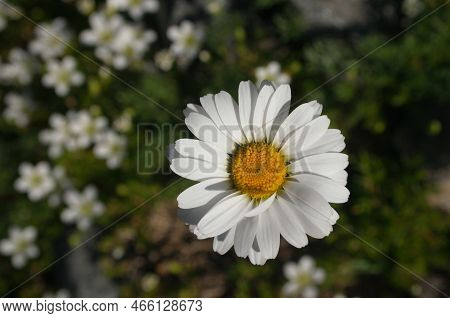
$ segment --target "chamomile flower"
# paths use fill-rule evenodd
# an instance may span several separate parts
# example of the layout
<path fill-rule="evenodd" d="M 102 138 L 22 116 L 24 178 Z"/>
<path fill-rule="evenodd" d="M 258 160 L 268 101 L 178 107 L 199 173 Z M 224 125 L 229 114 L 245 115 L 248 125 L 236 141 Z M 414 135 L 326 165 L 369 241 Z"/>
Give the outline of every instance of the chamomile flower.
<path fill-rule="evenodd" d="M 55 91 L 58 96 L 66 96 L 69 92 L 71 86 L 80 86 L 84 81 L 84 75 L 76 69 L 77 65 L 75 59 L 70 56 L 65 56 L 61 62 L 56 61 L 52 61 L 48 62 L 47 67 L 47 73 L 43 76 L 42 81 L 43 85 L 47 87 L 54 87 Z"/>
<path fill-rule="evenodd" d="M 317 297 L 319 293 L 317 286 L 323 283 L 326 275 L 325 271 L 321 268 L 316 267 L 315 261 L 311 256 L 305 255 L 296 263 L 290 262 L 284 265 L 284 273 L 288 281 L 283 288 L 283 294 L 287 296 L 300 297 Z"/>
<path fill-rule="evenodd" d="M 121 163 L 124 157 L 126 148 L 126 138 L 118 134 L 113 131 L 108 131 L 99 137 L 94 148 L 94 155 L 98 158 L 106 160 L 107 165 L 110 169 L 114 169 L 118 167 Z"/>
<path fill-rule="evenodd" d="M 134 62 L 140 61 L 145 53 L 148 49 L 150 44 L 156 40 L 156 33 L 151 30 L 144 30 L 139 27 L 130 25 L 123 25 L 115 36 L 114 40 L 111 45 L 112 53 L 113 51 L 112 64 L 116 69 L 124 69 Z"/>
<path fill-rule="evenodd" d="M 77 147 L 82 148 L 87 148 L 103 133 L 107 126 L 108 120 L 104 117 L 100 116 L 96 117 L 92 116 L 89 112 L 85 111 L 81 111 L 76 114 L 73 119 L 69 124 L 69 128 L 71 133 L 74 137 L 76 139 Z"/>
<path fill-rule="evenodd" d="M 127 11 L 133 19 L 139 19 L 146 13 L 151 13 L 156 12 L 159 8 L 159 4 L 158 0 L 108 0 L 107 7 L 121 11 Z"/>
<path fill-rule="evenodd" d="M 39 250 L 34 242 L 37 236 L 37 231 L 34 227 L 30 226 L 22 228 L 14 226 L 9 229 L 9 237 L 0 241 L 0 254 L 7 256 L 11 256 L 11 261 L 13 266 L 18 269 L 23 268 L 26 264 L 28 260 L 36 258 L 39 254 Z"/>
<path fill-rule="evenodd" d="M 266 80 L 273 82 L 277 86 L 282 84 L 286 84 L 290 83 L 291 79 L 289 74 L 282 72 L 280 63 L 273 61 L 265 66 L 261 66 L 256 68 L 255 73 L 256 78 L 258 83 L 259 84 Z"/>
<path fill-rule="evenodd" d="M 45 23 L 40 27 L 35 27 L 35 38 L 31 41 L 29 45 L 29 49 L 31 53 L 39 56 L 45 60 L 53 59 L 62 56 L 65 50 L 66 43 L 72 39 L 72 33 L 67 30 L 67 25 L 66 21 L 62 18 L 57 18 L 50 23 Z"/>
<path fill-rule="evenodd" d="M 68 190 L 64 195 L 64 200 L 68 207 L 62 211 L 61 219 L 64 223 L 77 225 L 78 229 L 85 230 L 91 226 L 93 219 L 98 217 L 103 214 L 105 208 L 103 204 L 97 200 L 97 190 L 93 185 L 89 185 L 82 192 L 78 192 L 75 190 Z"/>
<path fill-rule="evenodd" d="M 0 80 L 8 84 L 25 85 L 29 84 L 31 81 L 36 68 L 35 66 L 35 62 L 29 53 L 19 48 L 15 48 L 10 51 L 8 58 L 8 62 L 0 65 Z"/>
<path fill-rule="evenodd" d="M 204 37 L 204 32 L 202 27 L 196 25 L 191 22 L 186 20 L 181 22 L 179 26 L 174 25 L 169 27 L 167 31 L 167 36 L 172 42 L 170 49 L 175 56 L 179 59 L 189 61 L 196 57 L 199 51 L 202 42 Z"/>
<path fill-rule="evenodd" d="M 20 177 L 16 181 L 14 185 L 17 191 L 27 193 L 30 200 L 33 201 L 37 201 L 47 196 L 55 189 L 56 183 L 52 174 L 52 170 L 50 166 L 47 162 L 40 162 L 34 166 L 29 163 L 25 162 L 19 166 L 19 171 Z"/>
<path fill-rule="evenodd" d="M 280 243 L 280 235 L 293 246 L 300 248 L 308 244 L 307 235 L 318 239 L 328 236 L 339 216 L 329 203 L 342 203 L 348 200 L 349 192 L 346 187 L 348 156 L 340 153 L 345 147 L 344 138 L 338 129 L 329 129 L 330 119 L 322 114 L 322 105 L 314 101 L 299 106 L 289 114 L 291 93 L 289 85 L 280 85 L 277 89 L 271 82 L 264 82 L 258 89 L 252 82 L 240 82 L 238 103 L 226 92 L 206 95 L 199 100 L 202 106 L 189 104 L 184 112 L 187 126 L 197 139 L 180 139 L 174 144 L 170 158 L 172 171 L 181 176 L 199 183 L 187 189 L 178 196 L 179 215 L 199 239 L 214 238 L 213 249 L 223 255 L 233 246 L 237 255 L 244 258 L 248 257 L 253 264 L 261 265 L 277 256 Z"/>
<path fill-rule="evenodd" d="M 5 95 L 4 101 L 6 105 L 6 107 L 3 112 L 3 116 L 7 121 L 12 123 L 18 127 L 23 128 L 27 126 L 29 122 L 29 117 L 31 112 L 33 108 L 33 104 L 29 98 L 23 96 L 12 92 Z"/>

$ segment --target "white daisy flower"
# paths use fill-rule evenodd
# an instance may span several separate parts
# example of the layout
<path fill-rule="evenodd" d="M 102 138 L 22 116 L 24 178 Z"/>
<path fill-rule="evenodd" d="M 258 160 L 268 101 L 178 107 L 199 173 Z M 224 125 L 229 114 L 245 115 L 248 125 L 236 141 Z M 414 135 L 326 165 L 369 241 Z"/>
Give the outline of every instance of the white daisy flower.
<path fill-rule="evenodd" d="M 200 98 L 201 106 L 190 104 L 184 112 L 186 125 L 197 139 L 181 139 L 174 144 L 171 159 L 171 170 L 185 178 L 200 182 L 178 195 L 179 216 L 188 224 L 199 239 L 214 238 L 213 249 L 222 255 L 234 246 L 237 255 L 244 258 L 248 257 L 253 264 L 261 265 L 277 256 L 280 242 L 280 234 L 293 246 L 300 248 L 308 244 L 307 234 L 314 238 L 322 238 L 328 235 L 339 216 L 329 203 L 342 203 L 348 200 L 349 192 L 346 187 L 348 156 L 340 153 L 345 147 L 344 138 L 338 129 L 328 129 L 330 122 L 327 116 L 321 116 L 322 106 L 315 101 L 301 105 L 289 114 L 291 91 L 289 85 L 282 85 L 277 88 L 270 82 L 264 82 L 258 90 L 251 81 L 239 83 L 239 103 L 235 102 L 229 93 L 223 91 L 215 95 L 210 94 Z"/>
<path fill-rule="evenodd" d="M 29 117 L 34 105 L 29 98 L 20 95 L 12 92 L 5 95 L 4 102 L 5 100 L 6 107 L 3 112 L 3 117 L 8 121 L 21 128 L 23 128 L 27 126 L 29 122 Z"/>
<path fill-rule="evenodd" d="M 37 201 L 45 197 L 51 193 L 55 188 L 56 184 L 54 179 L 50 165 L 46 162 L 40 162 L 33 167 L 30 163 L 24 162 L 19 167 L 19 171 L 20 177 L 16 181 L 14 185 L 17 191 L 27 193 L 28 197 L 31 201 Z"/>
<path fill-rule="evenodd" d="M 29 49 L 31 53 L 39 56 L 45 60 L 53 59 L 62 56 L 65 50 L 65 44 L 72 40 L 72 33 L 67 30 L 67 25 L 66 21 L 62 18 L 57 18 L 50 23 L 43 23 L 42 28 L 38 27 L 35 28 L 35 39 L 32 40 L 29 45 Z"/>
<path fill-rule="evenodd" d="M 113 131 L 108 131 L 99 137 L 94 148 L 94 155 L 98 158 L 106 160 L 107 165 L 110 169 L 114 169 L 120 166 L 125 154 L 126 146 L 127 142 L 125 137 L 118 134 Z"/>
<path fill-rule="evenodd" d="M 97 117 L 93 117 L 91 114 L 86 111 L 79 111 L 69 123 L 69 128 L 71 133 L 75 136 L 77 145 L 80 148 L 87 148 L 103 133 L 107 126 L 108 122 L 106 118 L 101 116 Z"/>
<path fill-rule="evenodd" d="M 170 49 L 175 56 L 183 60 L 189 61 L 196 57 L 199 51 L 202 42 L 204 37 L 204 32 L 202 27 L 195 25 L 189 21 L 182 21 L 179 26 L 174 25 L 169 27 L 167 31 L 167 36 L 172 42 Z"/>
<path fill-rule="evenodd" d="M 317 297 L 319 293 L 317 285 L 322 284 L 325 279 L 326 275 L 325 271 L 321 268 L 316 267 L 315 261 L 311 256 L 305 255 L 296 263 L 290 262 L 284 265 L 284 273 L 288 281 L 283 288 L 283 294 L 287 296 L 299 297 L 299 296 L 308 298 Z"/>
<path fill-rule="evenodd" d="M 134 20 L 140 19 L 145 13 L 152 13 L 156 12 L 159 8 L 159 2 L 156 0 L 108 0 L 107 7 L 113 9 L 121 11 L 127 11 Z"/>
<path fill-rule="evenodd" d="M 33 243 L 36 239 L 37 235 L 37 231 L 34 227 L 30 226 L 23 228 L 14 226 L 9 229 L 9 238 L 0 241 L 0 254 L 7 256 L 11 256 L 11 260 L 12 264 L 15 268 L 19 269 L 25 266 L 28 260 L 36 258 L 39 254 L 39 248 Z"/>
<path fill-rule="evenodd" d="M 35 62 L 29 53 L 19 48 L 15 48 L 10 51 L 8 58 L 9 58 L 8 63 L 2 64 L 0 66 L 0 80 L 8 84 L 26 85 L 30 83 L 33 75 L 35 71 Z"/>
<path fill-rule="evenodd" d="M 49 146 L 48 153 L 51 158 L 56 158 L 62 155 L 64 149 L 71 150 L 75 150 L 78 146 L 77 137 L 72 131 L 70 123 L 76 119 L 77 115 L 75 112 L 68 112 L 66 117 L 60 114 L 55 113 L 50 116 L 49 121 L 50 129 L 45 129 L 39 134 L 39 138 L 40 142 L 44 144 Z"/>
<path fill-rule="evenodd" d="M 91 226 L 93 219 L 102 215 L 105 209 L 104 204 L 97 200 L 97 189 L 93 186 L 89 184 L 81 193 L 74 190 L 68 190 L 64 196 L 64 200 L 68 207 L 62 211 L 61 218 L 62 221 L 67 224 L 76 224 L 79 230 L 86 230 Z"/>
<path fill-rule="evenodd" d="M 111 45 L 111 48 L 113 52 L 112 65 L 116 68 L 121 70 L 129 66 L 133 62 L 140 61 L 145 53 L 148 49 L 150 44 L 156 40 L 156 33 L 151 30 L 144 30 L 139 27 L 130 25 L 123 25 L 115 36 L 114 40 Z"/>
<path fill-rule="evenodd" d="M 111 47 L 116 35 L 125 23 L 121 16 L 117 15 L 108 16 L 104 11 L 99 11 L 89 16 L 90 29 L 83 31 L 80 35 L 80 40 L 83 44 L 95 47 L 95 55 L 104 62 L 110 64 L 112 57 Z"/>
<path fill-rule="evenodd" d="M 290 83 L 291 79 L 289 74 L 281 71 L 281 66 L 277 61 L 273 61 L 265 66 L 261 66 L 256 68 L 255 73 L 258 85 L 265 80 L 271 81 L 277 86 Z"/>
<path fill-rule="evenodd" d="M 84 75 L 76 69 L 77 66 L 76 61 L 73 57 L 69 56 L 65 56 L 61 62 L 55 61 L 49 61 L 47 64 L 47 73 L 43 76 L 42 81 L 43 85 L 47 87 L 54 87 L 55 91 L 58 96 L 66 96 L 69 92 L 71 86 L 80 86 L 84 81 Z"/>

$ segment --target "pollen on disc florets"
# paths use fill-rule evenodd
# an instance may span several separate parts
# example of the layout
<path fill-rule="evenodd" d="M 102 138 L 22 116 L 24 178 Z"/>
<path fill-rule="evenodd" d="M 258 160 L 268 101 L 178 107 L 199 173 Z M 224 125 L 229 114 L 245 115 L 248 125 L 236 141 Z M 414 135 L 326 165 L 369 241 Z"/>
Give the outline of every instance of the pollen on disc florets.
<path fill-rule="evenodd" d="M 286 177 L 287 171 L 285 159 L 282 153 L 273 146 L 264 142 L 253 142 L 238 147 L 234 152 L 231 158 L 229 168 L 233 183 L 236 189 L 249 196 L 253 199 L 264 199 L 269 197 L 280 189 L 284 182 Z"/>

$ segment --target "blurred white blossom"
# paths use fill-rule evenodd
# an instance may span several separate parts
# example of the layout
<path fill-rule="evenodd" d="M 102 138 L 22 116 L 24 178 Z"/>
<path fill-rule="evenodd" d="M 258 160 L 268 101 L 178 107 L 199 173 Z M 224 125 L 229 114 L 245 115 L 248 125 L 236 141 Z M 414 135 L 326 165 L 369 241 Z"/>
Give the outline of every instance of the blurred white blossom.
<path fill-rule="evenodd" d="M 13 92 L 9 92 L 11 93 L 6 94 L 4 98 L 4 103 L 7 105 L 3 112 L 3 117 L 8 121 L 21 128 L 23 128 L 27 126 L 29 122 L 29 116 L 33 108 L 33 104 L 30 99 L 26 97 Z"/>
<path fill-rule="evenodd" d="M 146 13 L 151 13 L 156 12 L 159 8 L 159 4 L 158 0 L 108 0 L 107 5 L 108 8 L 117 10 L 122 11 L 127 11 L 133 19 L 139 19 Z"/>
<path fill-rule="evenodd" d="M 165 49 L 157 52 L 154 57 L 156 66 L 162 70 L 165 71 L 169 71 L 172 67 L 175 60 L 175 56 L 173 55 L 172 51 Z"/>
<path fill-rule="evenodd" d="M 130 131 L 132 127 L 132 116 L 131 111 L 127 110 L 126 109 L 119 117 L 114 120 L 113 125 L 114 129 L 122 133 L 126 133 Z"/>
<path fill-rule="evenodd" d="M 172 42 L 170 49 L 174 55 L 178 58 L 180 63 L 186 63 L 195 58 L 198 53 L 204 37 L 204 31 L 202 27 L 194 24 L 191 22 L 186 20 L 181 22 L 180 26 L 174 25 L 169 27 L 167 31 L 167 36 Z"/>
<path fill-rule="evenodd" d="M 68 207 L 62 211 L 61 219 L 64 223 L 77 225 L 78 229 L 85 230 L 91 226 L 93 219 L 102 215 L 105 209 L 104 204 L 97 200 L 97 190 L 93 185 L 89 185 L 81 192 L 74 190 L 68 190 L 64 195 L 64 200 Z"/>
<path fill-rule="evenodd" d="M 10 84 L 26 85 L 30 83 L 36 68 L 36 64 L 31 55 L 27 52 L 19 48 L 15 48 L 10 51 L 8 58 L 8 62 L 0 65 L 0 80 L 5 83 Z"/>
<path fill-rule="evenodd" d="M 94 148 L 94 152 L 95 156 L 101 159 L 105 159 L 108 167 L 112 169 L 118 168 L 124 158 L 126 147 L 126 138 L 118 134 L 113 131 L 109 131 L 105 133 L 98 139 Z"/>
<path fill-rule="evenodd" d="M 56 58 L 62 56 L 65 50 L 66 43 L 68 43 L 72 38 L 72 33 L 67 30 L 67 25 L 66 21 L 62 18 L 57 18 L 50 23 L 45 23 L 41 26 L 35 28 L 35 38 L 31 41 L 29 45 L 29 49 L 31 53 L 39 56 L 45 60 Z"/>
<path fill-rule="evenodd" d="M 288 281 L 283 287 L 283 295 L 297 297 L 299 296 L 304 297 L 317 297 L 319 293 L 317 286 L 325 280 L 326 275 L 325 271 L 321 268 L 316 267 L 315 261 L 311 256 L 305 255 L 296 263 L 290 262 L 284 265 L 284 274 Z"/>
<path fill-rule="evenodd" d="M 71 297 L 70 292 L 66 289 L 60 289 L 55 292 L 46 292 L 43 296 L 43 298 L 67 298 Z"/>
<path fill-rule="evenodd" d="M 43 85 L 47 87 L 54 87 L 55 91 L 58 96 L 66 96 L 69 92 L 71 86 L 80 86 L 84 81 L 84 75 L 76 69 L 77 66 L 76 61 L 73 57 L 69 56 L 65 56 L 61 62 L 55 61 L 49 61 L 47 64 L 47 73 L 43 76 L 42 81 Z"/>
<path fill-rule="evenodd" d="M 221 12 L 225 8 L 227 4 L 227 0 L 202 0 L 202 2 L 206 10 L 211 14 L 217 14 Z"/>
<path fill-rule="evenodd" d="M 103 133 L 106 128 L 108 123 L 106 118 L 102 116 L 94 117 L 88 112 L 83 110 L 77 113 L 70 122 L 69 124 L 71 132 L 76 140 L 76 143 L 79 148 L 87 148 Z"/>
<path fill-rule="evenodd" d="M 8 18 L 9 19 L 16 19 L 18 18 L 18 14 L 10 7 L 11 6 L 9 3 L 9 6 L 6 4 L 2 2 L 0 2 L 0 31 L 1 31 L 7 27 Z"/>
<path fill-rule="evenodd" d="M 29 163 L 25 162 L 19 166 L 19 178 L 16 180 L 14 185 L 16 190 L 20 192 L 27 193 L 30 200 L 35 201 L 39 200 L 45 197 L 51 193 L 55 189 L 56 183 L 50 165 L 46 162 L 40 162 L 34 166 Z"/>
<path fill-rule="evenodd" d="M 35 258 L 39 255 L 39 248 L 33 243 L 36 239 L 37 235 L 37 231 L 34 227 L 30 226 L 23 228 L 14 226 L 9 229 L 9 237 L 0 241 L 0 254 L 7 256 L 11 256 L 11 260 L 12 264 L 15 268 L 19 269 L 25 266 L 28 260 Z"/>
<path fill-rule="evenodd" d="M 267 80 L 272 82 L 276 85 L 286 84 L 290 83 L 291 79 L 290 75 L 286 73 L 281 71 L 281 66 L 277 61 L 273 61 L 265 66 L 261 66 L 256 68 L 255 73 L 256 78 L 259 86 L 263 80 Z"/>
<path fill-rule="evenodd" d="M 402 7 L 403 11 L 408 18 L 413 18 L 417 16 L 424 8 L 424 3 L 420 0 L 404 0 L 402 4 Z"/>

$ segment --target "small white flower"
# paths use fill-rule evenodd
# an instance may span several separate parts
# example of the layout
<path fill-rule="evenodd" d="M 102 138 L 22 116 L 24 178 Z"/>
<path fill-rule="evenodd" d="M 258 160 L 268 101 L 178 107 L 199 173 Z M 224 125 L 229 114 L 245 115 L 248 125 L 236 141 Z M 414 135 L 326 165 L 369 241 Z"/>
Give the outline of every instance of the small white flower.
<path fill-rule="evenodd" d="M 140 61 L 145 53 L 148 49 L 150 44 L 156 40 L 156 33 L 151 30 L 144 30 L 137 26 L 123 25 L 115 36 L 114 40 L 111 46 L 113 53 L 112 63 L 115 68 L 119 69 L 123 69 L 129 66 L 133 62 Z"/>
<path fill-rule="evenodd" d="M 31 112 L 34 105 L 29 98 L 20 95 L 16 93 L 10 93 L 6 94 L 4 99 L 6 106 L 7 106 L 3 112 L 3 117 L 8 121 L 12 123 L 21 128 L 23 128 L 27 126 L 29 122 L 29 116 Z"/>
<path fill-rule="evenodd" d="M 81 193 L 74 190 L 67 190 L 64 196 L 64 200 L 68 207 L 62 211 L 61 219 L 64 223 L 77 225 L 78 229 L 85 230 L 91 226 L 93 219 L 98 217 L 103 214 L 105 208 L 103 204 L 97 200 L 97 191 L 95 187 L 89 184 Z"/>
<path fill-rule="evenodd" d="M 163 49 L 165 50 L 158 51 L 155 55 L 154 60 L 155 58 L 155 63 L 157 67 L 164 71 L 169 71 L 172 67 L 175 60 L 175 57 L 171 51 L 169 50 Z"/>
<path fill-rule="evenodd" d="M 107 119 L 101 116 L 97 117 L 94 117 L 86 111 L 81 111 L 76 114 L 73 120 L 69 122 L 70 129 L 72 134 L 75 135 L 77 146 L 81 148 L 87 148 L 103 133 L 107 126 Z"/>
<path fill-rule="evenodd" d="M 35 38 L 30 42 L 29 49 L 31 53 L 39 56 L 45 60 L 61 57 L 64 52 L 66 44 L 72 39 L 72 33 L 67 30 L 67 25 L 66 21 L 62 18 L 57 18 L 50 23 L 45 23 L 40 27 L 35 27 Z"/>
<path fill-rule="evenodd" d="M 277 61 L 272 61 L 266 66 L 261 66 L 256 68 L 255 75 L 259 86 L 262 82 L 262 81 L 267 80 L 273 82 L 277 86 L 290 83 L 291 80 L 290 75 L 281 71 L 281 66 Z"/>
<path fill-rule="evenodd" d="M 179 216 L 200 239 L 214 238 L 213 249 L 223 255 L 233 247 L 239 257 L 248 257 L 253 264 L 262 265 L 269 259 L 277 258 L 281 237 L 299 249 L 309 244 L 307 235 L 318 239 L 326 237 L 331 233 L 339 215 L 328 203 L 345 203 L 350 194 L 346 187 L 348 156 L 340 153 L 345 147 L 344 138 L 338 129 L 329 129 L 330 119 L 322 114 L 322 105 L 314 101 L 300 105 L 290 113 L 291 101 L 291 88 L 285 84 L 276 88 L 271 82 L 264 82 L 258 89 L 251 81 L 240 83 L 237 103 L 229 93 L 223 91 L 214 95 L 210 94 L 200 98 L 201 105 L 189 104 L 184 112 L 186 125 L 197 139 L 179 139 L 170 152 L 171 170 L 182 177 L 199 182 L 178 195 Z"/>
<path fill-rule="evenodd" d="M 113 9 L 121 11 L 127 11 L 133 19 L 139 19 L 146 13 L 151 13 L 156 12 L 159 8 L 159 4 L 158 0 L 108 0 L 107 7 Z"/>
<path fill-rule="evenodd" d="M 0 66 L 0 80 L 6 82 L 7 84 L 11 84 L 26 85 L 30 83 L 33 75 L 35 71 L 35 62 L 29 53 L 19 48 L 15 48 L 10 51 L 9 55 L 9 59 L 8 63 L 2 64 Z"/>
<path fill-rule="evenodd" d="M 227 4 L 227 0 L 202 0 L 203 3 L 206 10 L 211 14 L 217 14 L 221 12 L 226 6 Z"/>
<path fill-rule="evenodd" d="M 122 133 L 126 133 L 130 131 L 132 127 L 132 116 L 130 111 L 124 111 L 118 118 L 114 120 L 113 125 L 114 128 L 118 131 Z"/>
<path fill-rule="evenodd" d="M 95 55 L 104 62 L 110 64 L 112 57 L 111 46 L 117 34 L 124 24 L 123 19 L 118 15 L 109 16 L 109 15 L 102 11 L 91 14 L 89 18 L 90 29 L 83 31 L 80 35 L 80 40 L 83 44 L 95 47 Z"/>
<path fill-rule="evenodd" d="M 60 289 L 55 292 L 48 292 L 43 295 L 43 298 L 69 298 L 70 296 L 70 292 L 66 289 Z"/>
<path fill-rule="evenodd" d="M 78 146 L 77 137 L 71 129 L 70 124 L 77 117 L 76 113 L 72 112 L 68 112 L 67 117 L 60 114 L 52 114 L 49 119 L 50 129 L 45 129 L 39 134 L 39 138 L 40 142 L 44 144 L 49 146 L 48 154 L 52 158 L 56 158 L 62 155 L 64 149 L 71 150 L 75 150 Z"/>
<path fill-rule="evenodd" d="M 126 137 L 119 135 L 113 131 L 108 131 L 99 137 L 94 148 L 94 152 L 95 156 L 101 159 L 106 159 L 107 165 L 110 169 L 114 169 L 118 167 L 121 163 L 123 159 L 125 154 L 126 142 Z"/>
<path fill-rule="evenodd" d="M 312 297 L 317 297 L 319 293 L 317 285 L 322 284 L 326 277 L 325 271 L 321 268 L 316 267 L 314 259 L 311 256 L 305 255 L 296 263 L 290 262 L 284 265 L 284 273 L 288 281 L 283 288 L 283 293 L 287 296 L 291 296 L 298 297 L 298 296 L 311 298 Z"/>
<path fill-rule="evenodd" d="M 43 85 L 47 87 L 54 87 L 55 91 L 58 96 L 66 96 L 69 92 L 71 86 L 80 86 L 84 81 L 84 75 L 76 69 L 77 65 L 75 59 L 70 56 L 65 56 L 61 62 L 56 61 L 52 61 L 48 62 L 47 67 L 47 73 L 43 76 L 42 81 Z"/>
<path fill-rule="evenodd" d="M 184 21 L 178 26 L 174 25 L 169 27 L 167 31 L 167 36 L 172 42 L 170 49 L 175 56 L 183 60 L 189 61 L 196 57 L 199 51 L 202 42 L 204 37 L 204 32 L 202 27 L 195 25 L 189 21 Z"/>
<path fill-rule="evenodd" d="M 424 8 L 424 3 L 420 0 L 404 0 L 402 4 L 402 7 L 403 11 L 408 18 L 413 18 L 417 16 Z"/>
<path fill-rule="evenodd" d="M 18 14 L 10 7 L 12 5 L 8 4 L 8 5 L 2 2 L 0 2 L 0 31 L 1 31 L 7 27 L 8 18 L 12 19 L 16 19 L 18 18 Z"/>
<path fill-rule="evenodd" d="M 0 254 L 7 256 L 11 256 L 11 260 L 12 264 L 15 268 L 19 269 L 25 266 L 28 260 L 36 258 L 39 254 L 39 248 L 33 243 L 36 239 L 37 235 L 37 231 L 34 227 L 30 226 L 23 228 L 14 226 L 9 229 L 9 238 L 0 241 Z"/>
<path fill-rule="evenodd" d="M 19 172 L 20 176 L 15 183 L 15 187 L 17 191 L 27 193 L 30 200 L 35 201 L 39 200 L 45 197 L 51 193 L 55 188 L 56 184 L 50 166 L 47 162 L 40 162 L 34 166 L 29 163 L 24 162 L 19 167 Z"/>

